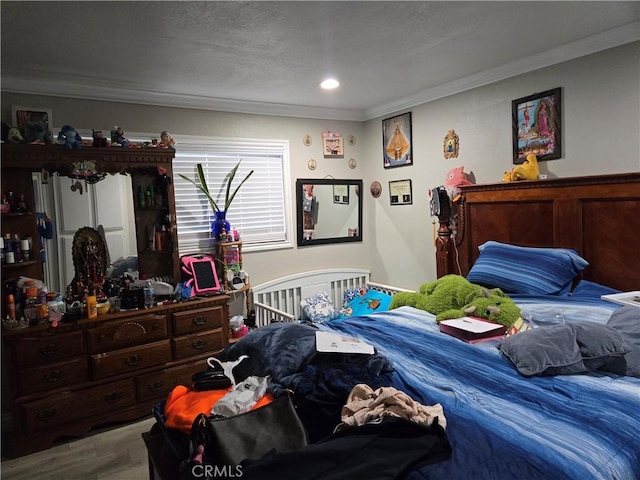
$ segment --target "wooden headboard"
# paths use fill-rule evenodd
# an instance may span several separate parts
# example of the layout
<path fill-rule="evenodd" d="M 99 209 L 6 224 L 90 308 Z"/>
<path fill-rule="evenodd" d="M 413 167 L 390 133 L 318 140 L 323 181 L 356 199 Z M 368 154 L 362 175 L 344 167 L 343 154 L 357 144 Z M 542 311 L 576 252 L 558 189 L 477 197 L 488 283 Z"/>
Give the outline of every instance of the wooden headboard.
<path fill-rule="evenodd" d="M 478 246 L 489 240 L 524 246 L 572 248 L 590 263 L 582 278 L 625 291 L 640 289 L 640 172 L 632 173 L 466 186 L 461 188 L 461 198 L 455 205 L 457 228 L 441 217 L 437 241 L 436 260 L 438 277 L 450 273 L 466 275 L 478 256 Z"/>

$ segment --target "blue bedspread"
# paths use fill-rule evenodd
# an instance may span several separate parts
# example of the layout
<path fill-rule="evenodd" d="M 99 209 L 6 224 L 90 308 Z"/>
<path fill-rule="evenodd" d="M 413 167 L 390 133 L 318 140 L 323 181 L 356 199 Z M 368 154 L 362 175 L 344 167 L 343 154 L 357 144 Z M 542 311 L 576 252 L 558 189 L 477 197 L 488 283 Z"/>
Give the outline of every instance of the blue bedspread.
<path fill-rule="evenodd" d="M 523 377 L 495 347 L 495 341 L 471 345 L 439 332 L 432 315 L 410 307 L 403 307 L 395 310 L 323 324 L 320 328 L 335 331 L 365 339 L 394 364 L 393 385 L 423 404 L 442 404 L 447 421 L 447 432 L 454 452 L 451 460 L 424 467 L 410 475 L 412 479 L 476 480 L 481 479 L 575 480 L 600 479 L 632 480 L 640 477 L 640 379 L 597 373 L 548 377 Z"/>

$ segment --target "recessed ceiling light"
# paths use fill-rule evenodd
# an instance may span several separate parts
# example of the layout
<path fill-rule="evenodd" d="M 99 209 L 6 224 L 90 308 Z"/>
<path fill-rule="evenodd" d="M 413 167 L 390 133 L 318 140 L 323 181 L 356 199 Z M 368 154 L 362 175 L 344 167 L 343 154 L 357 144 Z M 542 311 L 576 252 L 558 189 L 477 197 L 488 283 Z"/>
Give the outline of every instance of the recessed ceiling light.
<path fill-rule="evenodd" d="M 329 90 L 337 88 L 340 83 L 335 79 L 331 78 L 325 80 L 320 84 L 321 88 Z"/>

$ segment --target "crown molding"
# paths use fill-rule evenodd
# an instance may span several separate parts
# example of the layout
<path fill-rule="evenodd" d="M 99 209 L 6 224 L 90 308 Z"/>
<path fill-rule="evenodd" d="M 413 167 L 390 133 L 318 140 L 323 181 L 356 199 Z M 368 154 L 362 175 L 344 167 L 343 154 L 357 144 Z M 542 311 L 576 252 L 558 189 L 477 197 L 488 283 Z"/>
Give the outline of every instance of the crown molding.
<path fill-rule="evenodd" d="M 404 110 L 439 99 L 537 70 L 640 40 L 640 22 L 635 22 L 621 27 L 557 47 L 538 54 L 515 61 L 440 85 L 422 91 L 394 102 L 367 109 L 363 112 L 363 117 L 367 120 Z"/>
<path fill-rule="evenodd" d="M 52 96 L 181 108 L 187 108 L 235 113 L 281 116 L 316 119 L 356 121 L 365 121 L 404 110 L 439 99 L 560 63 L 640 40 L 640 22 L 634 22 L 621 27 L 557 47 L 535 55 L 515 61 L 437 86 L 426 89 L 416 94 L 360 111 L 354 110 L 235 100 L 202 96 L 150 91 L 107 86 L 92 85 L 85 80 L 82 84 L 66 81 L 49 82 L 38 79 L 12 76 L 2 76 L 2 91 L 24 94 Z"/>

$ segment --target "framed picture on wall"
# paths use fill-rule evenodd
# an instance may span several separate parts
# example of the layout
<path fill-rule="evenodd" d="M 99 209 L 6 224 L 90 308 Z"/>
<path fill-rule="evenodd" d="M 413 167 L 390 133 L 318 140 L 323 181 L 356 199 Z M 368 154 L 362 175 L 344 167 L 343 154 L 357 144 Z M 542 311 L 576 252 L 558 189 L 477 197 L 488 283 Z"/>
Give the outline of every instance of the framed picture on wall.
<path fill-rule="evenodd" d="M 561 158 L 561 87 L 517 99 L 512 101 L 513 159 L 513 164 L 520 164 L 524 162 L 528 154 L 535 154 L 538 160 L 549 160 Z"/>
<path fill-rule="evenodd" d="M 333 132 L 327 131 L 322 134 L 323 144 L 323 154 L 324 158 L 339 158 L 343 157 L 344 153 L 343 138 L 341 134 L 337 132 Z"/>
<path fill-rule="evenodd" d="M 349 204 L 349 185 L 333 185 L 333 204 Z"/>
<path fill-rule="evenodd" d="M 412 204 L 412 184 L 410 178 L 405 180 L 389 181 L 390 205 L 408 205 Z"/>
<path fill-rule="evenodd" d="M 382 121 L 383 139 L 383 156 L 384 168 L 390 168 L 411 165 L 413 156 L 412 147 L 412 135 L 411 112 L 388 118 Z"/>
<path fill-rule="evenodd" d="M 47 143 L 51 143 L 52 137 L 52 110 L 45 108 L 39 108 L 16 106 L 12 106 L 12 117 L 13 125 L 19 129 L 25 141 L 29 143 L 38 142 Z"/>

